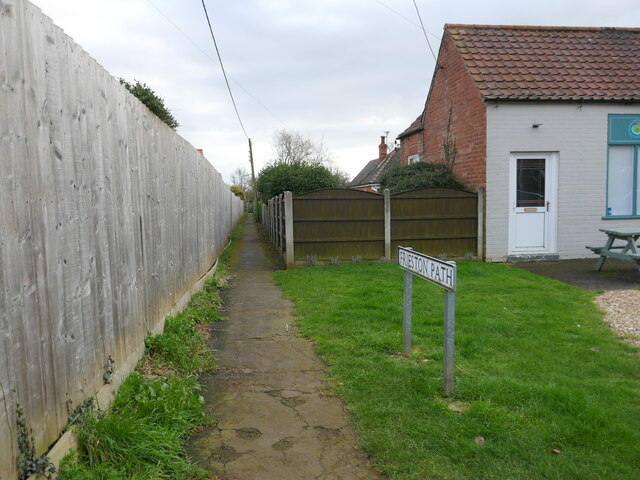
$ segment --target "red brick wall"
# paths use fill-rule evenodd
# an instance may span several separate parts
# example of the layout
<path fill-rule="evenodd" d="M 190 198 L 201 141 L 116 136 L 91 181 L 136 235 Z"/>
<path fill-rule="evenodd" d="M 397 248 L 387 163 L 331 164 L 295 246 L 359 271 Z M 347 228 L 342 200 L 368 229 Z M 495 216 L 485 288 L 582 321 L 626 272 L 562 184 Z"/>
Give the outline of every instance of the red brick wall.
<path fill-rule="evenodd" d="M 402 166 L 407 165 L 407 157 L 416 154 L 420 154 L 422 160 L 423 146 L 423 134 L 422 130 L 421 130 L 406 137 L 401 140 L 401 151 L 400 162 Z"/>
<path fill-rule="evenodd" d="M 439 65 L 443 67 L 436 72 L 433 80 L 425 118 L 422 142 L 424 146 L 424 161 L 440 162 L 444 161 L 443 143 L 445 142 L 450 106 L 452 111 L 451 132 L 455 138 L 457 153 L 454 170 L 460 179 L 470 187 L 486 186 L 486 107 L 473 81 L 467 73 L 461 57 L 455 47 L 449 33 L 445 32 L 439 55 Z"/>

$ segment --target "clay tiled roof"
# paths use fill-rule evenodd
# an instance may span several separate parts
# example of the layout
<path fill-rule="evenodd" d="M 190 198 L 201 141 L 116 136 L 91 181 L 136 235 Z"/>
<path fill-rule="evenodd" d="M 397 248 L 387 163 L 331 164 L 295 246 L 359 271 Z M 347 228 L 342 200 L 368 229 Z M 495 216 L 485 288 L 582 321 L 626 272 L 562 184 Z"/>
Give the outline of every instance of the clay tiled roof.
<path fill-rule="evenodd" d="M 446 25 L 445 29 L 451 36 L 483 98 L 491 100 L 557 100 L 616 101 L 631 102 L 640 101 L 640 29 L 510 26 Z"/>

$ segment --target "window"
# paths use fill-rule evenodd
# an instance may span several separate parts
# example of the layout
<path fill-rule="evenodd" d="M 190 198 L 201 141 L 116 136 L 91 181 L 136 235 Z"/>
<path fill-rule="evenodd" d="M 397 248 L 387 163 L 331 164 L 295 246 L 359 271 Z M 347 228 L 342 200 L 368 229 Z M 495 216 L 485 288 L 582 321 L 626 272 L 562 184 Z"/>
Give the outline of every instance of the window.
<path fill-rule="evenodd" d="M 640 139 L 640 115 L 609 115 L 609 136 L 607 182 L 607 204 L 606 217 L 640 217 L 640 168 L 639 161 Z"/>
<path fill-rule="evenodd" d="M 545 198 L 545 159 L 528 159 L 517 159 L 516 170 L 516 182 L 517 186 L 516 197 L 516 207 L 533 207 L 544 206 Z"/>
<path fill-rule="evenodd" d="M 407 157 L 407 165 L 412 165 L 412 164 L 420 162 L 420 156 L 419 154 L 415 154 Z"/>

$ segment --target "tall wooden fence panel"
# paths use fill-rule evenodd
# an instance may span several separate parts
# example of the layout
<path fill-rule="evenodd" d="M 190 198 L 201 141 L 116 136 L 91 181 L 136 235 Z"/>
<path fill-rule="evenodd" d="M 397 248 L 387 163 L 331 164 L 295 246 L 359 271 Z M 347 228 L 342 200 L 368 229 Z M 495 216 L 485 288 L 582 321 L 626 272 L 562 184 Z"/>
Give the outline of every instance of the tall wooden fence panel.
<path fill-rule="evenodd" d="M 384 200 L 382 196 L 368 192 L 346 189 L 325 189 L 293 197 L 293 232 L 294 258 L 296 262 L 306 262 L 307 257 L 323 261 L 334 258 L 344 260 L 359 257 L 366 259 L 380 259 L 384 254 Z"/>
<path fill-rule="evenodd" d="M 286 208 L 288 192 L 269 201 L 270 207 L 266 209 L 263 221 L 273 233 L 272 242 L 278 247 L 288 267 L 314 262 L 351 261 L 356 258 L 371 261 L 379 260 L 383 257 L 396 258 L 398 246 L 405 246 L 433 256 L 445 255 L 451 257 L 480 256 L 478 245 L 482 245 L 482 230 L 478 222 L 479 207 L 478 194 L 461 190 L 442 188 L 428 188 L 409 191 L 389 196 L 369 192 L 345 189 L 324 189 L 292 197 L 291 219 L 282 213 Z M 293 252 L 289 251 L 288 257 L 280 246 L 288 241 L 293 247 Z M 291 223 L 290 230 L 274 228 L 269 225 L 283 225 Z"/>
<path fill-rule="evenodd" d="M 409 191 L 391 195 L 391 247 L 392 257 L 396 259 L 398 246 L 411 247 L 420 252 L 433 256 L 445 255 L 449 257 L 460 257 L 477 254 L 478 226 L 478 197 L 476 193 L 446 188 L 429 188 Z"/>
<path fill-rule="evenodd" d="M 190 290 L 193 284 L 211 267 L 226 243 L 231 229 L 242 214 L 242 202 L 232 194 L 217 171 L 191 145 L 166 126 L 34 6 L 25 0 L 14 0 L 0 5 L 0 478 L 16 479 L 16 406 L 22 406 L 28 426 L 33 429 L 38 454 L 42 453 L 57 439 L 67 423 L 67 405 L 75 406 L 101 389 L 107 360 L 114 359 L 116 372 L 140 352 L 146 333 L 161 328 L 164 317 Z"/>

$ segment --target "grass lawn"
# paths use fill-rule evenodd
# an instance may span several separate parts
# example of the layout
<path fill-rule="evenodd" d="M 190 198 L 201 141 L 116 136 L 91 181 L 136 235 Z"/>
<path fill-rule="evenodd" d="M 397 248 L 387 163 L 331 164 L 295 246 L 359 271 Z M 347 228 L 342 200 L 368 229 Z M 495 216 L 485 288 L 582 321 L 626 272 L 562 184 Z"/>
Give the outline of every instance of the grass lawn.
<path fill-rule="evenodd" d="M 498 264 L 459 262 L 456 317 L 455 394 L 444 398 L 442 378 L 443 336 L 443 290 L 414 277 L 413 352 L 409 358 L 402 357 L 402 319 L 403 271 L 395 264 L 346 264 L 276 272 L 276 282 L 295 303 L 300 331 L 315 341 L 330 370 L 330 388 L 345 401 L 356 422 L 364 449 L 384 474 L 393 479 L 636 479 L 640 471 L 640 356 L 637 351 L 621 342 L 601 323 L 602 315 L 592 303 L 593 294 L 558 282 Z"/>

